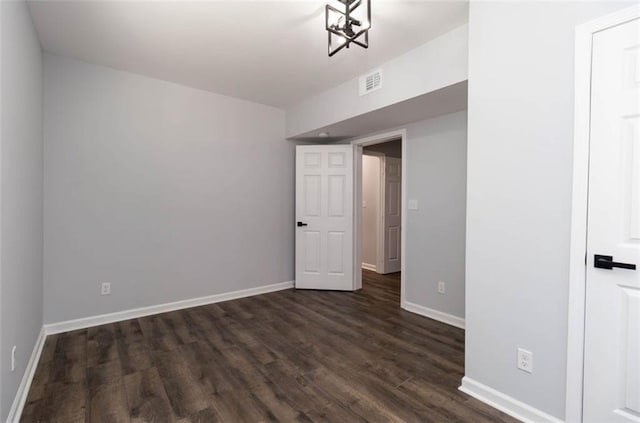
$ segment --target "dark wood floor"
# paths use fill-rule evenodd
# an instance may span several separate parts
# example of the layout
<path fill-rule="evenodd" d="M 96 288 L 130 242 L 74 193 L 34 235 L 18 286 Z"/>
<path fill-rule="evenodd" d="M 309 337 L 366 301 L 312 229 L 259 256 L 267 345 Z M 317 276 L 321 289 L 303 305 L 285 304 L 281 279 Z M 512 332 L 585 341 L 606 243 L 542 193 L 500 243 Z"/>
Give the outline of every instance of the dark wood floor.
<path fill-rule="evenodd" d="M 233 422 L 296 421 L 361 422 L 365 421 L 446 422 L 510 422 L 515 420 L 456 390 L 463 374 L 464 331 L 400 310 L 399 305 L 399 274 L 384 276 L 364 271 L 364 290 L 354 293 L 290 290 L 136 319 L 48 337 L 22 417 L 22 422 Z"/>

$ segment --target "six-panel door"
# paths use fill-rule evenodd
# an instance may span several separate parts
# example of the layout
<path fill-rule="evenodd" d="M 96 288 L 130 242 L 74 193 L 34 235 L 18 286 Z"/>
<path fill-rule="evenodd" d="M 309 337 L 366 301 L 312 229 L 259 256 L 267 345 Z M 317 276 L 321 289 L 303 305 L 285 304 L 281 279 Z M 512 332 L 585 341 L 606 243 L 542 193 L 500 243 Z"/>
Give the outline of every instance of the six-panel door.
<path fill-rule="evenodd" d="M 636 20 L 597 33 L 593 37 L 588 228 L 586 296 L 586 313 L 583 416 L 585 422 L 640 422 L 640 271 L 615 267 L 607 269 L 594 267 L 595 254 L 609 256 L 616 262 L 640 266 L 640 21 Z"/>
<path fill-rule="evenodd" d="M 349 145 L 309 145 L 296 147 L 296 288 L 303 289 L 354 290 L 353 271 L 354 248 L 353 239 L 353 147 Z"/>
<path fill-rule="evenodd" d="M 402 174 L 401 159 L 390 157 L 385 157 L 385 169 L 384 182 L 385 186 L 384 217 L 384 273 L 400 272 L 401 268 L 401 178 Z"/>

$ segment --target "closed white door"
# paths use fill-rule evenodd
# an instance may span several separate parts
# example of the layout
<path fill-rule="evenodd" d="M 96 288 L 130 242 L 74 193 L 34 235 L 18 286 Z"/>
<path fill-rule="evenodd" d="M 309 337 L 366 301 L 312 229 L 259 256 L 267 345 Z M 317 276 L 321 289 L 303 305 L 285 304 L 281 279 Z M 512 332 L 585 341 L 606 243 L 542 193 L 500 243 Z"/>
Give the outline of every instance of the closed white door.
<path fill-rule="evenodd" d="M 640 422 L 640 276 L 637 267 L 640 263 L 640 22 L 636 20 L 594 34 L 593 39 L 592 66 L 591 123 L 587 263 L 583 416 L 585 422 Z"/>
<path fill-rule="evenodd" d="M 384 273 L 400 272 L 401 268 L 401 184 L 402 175 L 401 159 L 390 157 L 385 157 L 384 178 L 384 212 L 383 216 L 384 224 L 383 238 L 384 252 Z"/>
<path fill-rule="evenodd" d="M 354 290 L 354 258 L 353 229 L 354 219 L 353 196 L 353 147 L 349 145 L 309 145 L 296 147 L 296 276 L 295 287 L 301 289 Z"/>

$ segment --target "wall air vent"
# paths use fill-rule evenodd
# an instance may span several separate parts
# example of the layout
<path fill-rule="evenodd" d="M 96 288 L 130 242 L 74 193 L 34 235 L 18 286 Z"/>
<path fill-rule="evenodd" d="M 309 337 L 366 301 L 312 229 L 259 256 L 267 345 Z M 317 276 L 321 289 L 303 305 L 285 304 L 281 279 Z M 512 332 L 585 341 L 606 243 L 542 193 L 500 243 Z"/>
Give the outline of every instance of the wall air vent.
<path fill-rule="evenodd" d="M 370 93 L 381 88 L 382 86 L 382 75 L 381 68 L 359 78 L 359 95 L 362 96 Z"/>

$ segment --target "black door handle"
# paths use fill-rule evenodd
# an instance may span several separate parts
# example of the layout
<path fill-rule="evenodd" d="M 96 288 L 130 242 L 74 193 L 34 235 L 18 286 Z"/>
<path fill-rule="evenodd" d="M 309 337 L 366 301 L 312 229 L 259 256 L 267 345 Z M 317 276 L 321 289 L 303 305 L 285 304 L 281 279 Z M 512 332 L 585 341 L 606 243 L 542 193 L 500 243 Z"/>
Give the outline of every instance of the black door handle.
<path fill-rule="evenodd" d="M 298 221 L 297 224 L 298 227 L 308 226 L 308 224 L 300 221 Z"/>
<path fill-rule="evenodd" d="M 614 262 L 612 256 L 599 255 L 595 254 L 594 257 L 594 267 L 597 268 L 607 269 L 611 270 L 615 267 L 619 268 L 632 270 L 636 270 L 636 264 Z"/>

